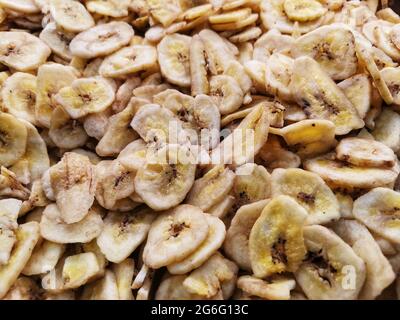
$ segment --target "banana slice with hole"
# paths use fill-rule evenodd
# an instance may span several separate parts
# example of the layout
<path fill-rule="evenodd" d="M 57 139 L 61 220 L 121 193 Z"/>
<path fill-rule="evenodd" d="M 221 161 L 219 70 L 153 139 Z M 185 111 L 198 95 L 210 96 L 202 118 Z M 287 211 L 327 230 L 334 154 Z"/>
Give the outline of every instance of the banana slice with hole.
<path fill-rule="evenodd" d="M 244 205 L 262 200 L 269 198 L 271 194 L 271 177 L 265 167 L 252 163 L 247 163 L 237 168 L 235 172 L 236 176 L 234 182 L 232 192 L 236 199 L 236 205 L 240 207 Z"/>
<path fill-rule="evenodd" d="M 340 219 L 339 205 L 335 195 L 322 179 L 317 174 L 300 169 L 293 168 L 291 169 L 275 169 L 272 174 L 272 192 L 273 196 L 286 195 L 291 197 L 306 210 L 308 214 L 306 219 L 305 224 L 325 224 Z"/>
<path fill-rule="evenodd" d="M 396 243 L 400 243 L 399 220 L 398 216 L 399 210 L 400 195 L 399 193 L 387 188 L 375 188 L 357 199 L 354 203 L 353 212 L 355 218 L 367 226 L 371 230 L 392 242 Z"/>
<path fill-rule="evenodd" d="M 317 174 L 330 185 L 336 186 L 351 190 L 355 188 L 368 189 L 381 186 L 384 186 L 394 182 L 398 175 L 398 169 L 397 165 L 390 169 L 380 168 L 359 167 L 342 161 L 336 160 L 335 154 L 330 153 L 325 155 L 304 161 L 303 165 L 306 170 L 313 172 Z"/>
<path fill-rule="evenodd" d="M 67 224 L 62 222 L 61 218 L 61 214 L 56 204 L 50 204 L 45 209 L 41 218 L 40 225 L 40 233 L 43 238 L 53 242 L 62 244 L 73 243 L 87 243 L 98 237 L 102 230 L 103 226 L 103 222 L 100 214 L 93 208 L 89 210 L 89 212 L 83 220 L 73 224 Z"/>
<path fill-rule="evenodd" d="M 52 98 L 61 88 L 71 85 L 73 81 L 77 79 L 77 75 L 76 71 L 73 67 L 56 64 L 44 64 L 39 67 L 37 74 L 35 116 L 35 117 L 39 124 L 47 128 L 50 128 L 51 116 L 52 112 L 56 106 Z"/>
<path fill-rule="evenodd" d="M 196 251 L 207 237 L 209 230 L 209 226 L 205 214 L 199 208 L 189 205 L 181 205 L 158 216 L 151 226 L 143 253 L 143 260 L 146 265 L 154 269 L 169 265 L 177 261 L 181 261 Z"/>
<path fill-rule="evenodd" d="M 290 85 L 291 90 L 296 101 L 303 109 L 307 116 L 311 118 L 324 119 L 332 121 L 336 127 L 335 133 L 338 135 L 346 134 L 354 129 L 359 129 L 363 127 L 364 123 L 359 116 L 357 111 L 345 95 L 338 87 L 334 81 L 323 70 L 317 62 L 308 56 L 304 56 L 296 59 L 294 63 L 293 75 Z"/>
<path fill-rule="evenodd" d="M 295 289 L 296 284 L 295 280 L 286 278 L 278 277 L 270 281 L 266 281 L 256 278 L 252 276 L 242 276 L 238 278 L 237 287 L 242 290 L 249 295 L 259 297 L 268 300 L 290 300 L 291 296 L 290 291 Z"/>
<path fill-rule="evenodd" d="M 68 0 L 52 0 L 49 5 L 50 5 L 50 12 L 51 16 L 57 24 L 57 25 L 66 30 L 72 32 L 80 32 L 88 29 L 94 26 L 95 22 L 94 20 L 83 4 L 78 1 Z"/>
<path fill-rule="evenodd" d="M 183 87 L 191 87 L 190 60 L 190 50 L 191 38 L 180 34 L 166 35 L 161 42 L 157 45 L 158 59 L 162 75 L 171 83 Z"/>
<path fill-rule="evenodd" d="M 3 111 L 11 114 L 16 117 L 27 121 L 35 125 L 37 124 L 34 110 L 36 99 L 36 77 L 28 73 L 16 72 L 4 81 L 1 92 L 1 97 L 3 104 Z"/>
<path fill-rule="evenodd" d="M 196 206 L 206 212 L 213 206 L 222 200 L 231 190 L 233 186 L 235 178 L 235 173 L 228 168 L 226 168 L 222 165 L 218 165 L 213 168 L 207 172 L 204 176 L 198 179 L 194 182 L 193 186 L 186 199 L 186 203 Z"/>
<path fill-rule="evenodd" d="M 333 24 L 335 25 L 323 26 L 296 39 L 293 44 L 291 52 L 294 57 L 308 56 L 316 60 L 324 71 L 334 80 L 343 80 L 350 77 L 355 74 L 358 64 L 355 47 L 355 40 L 352 32 L 347 25 L 341 24 Z"/>
<path fill-rule="evenodd" d="M 357 221 L 349 220 L 342 220 L 334 224 L 333 230 L 346 242 L 349 244 L 357 255 L 364 260 L 366 268 L 366 278 L 365 283 L 359 295 L 359 299 L 371 300 L 376 298 L 387 287 L 395 280 L 395 274 L 389 262 L 384 255 L 367 228 Z"/>
<path fill-rule="evenodd" d="M 222 288 L 223 283 L 235 278 L 239 268 L 231 261 L 225 258 L 219 253 L 217 252 L 206 262 L 202 266 L 195 270 L 183 281 L 183 285 L 190 293 L 202 296 L 202 297 L 209 298 L 214 297 Z"/>
<path fill-rule="evenodd" d="M 112 266 L 112 271 L 114 272 L 116 279 L 118 290 L 120 300 L 134 300 L 134 297 L 132 293 L 131 284 L 133 279 L 135 268 L 135 264 L 133 259 L 128 258 L 120 263 Z"/>
<path fill-rule="evenodd" d="M 7 66 L 23 72 L 37 69 L 40 65 L 44 63 L 51 54 L 51 50 L 45 43 L 35 36 L 29 33 L 20 31 L 8 31 L 0 32 L 0 62 Z"/>
<path fill-rule="evenodd" d="M 72 36 L 68 33 L 58 30 L 56 25 L 54 22 L 50 22 L 44 27 L 39 36 L 39 37 L 52 51 L 54 53 L 63 59 L 69 61 L 71 61 L 73 57 L 69 47 L 71 40 L 74 34 Z"/>
<path fill-rule="evenodd" d="M 308 253 L 305 260 L 295 274 L 296 280 L 307 297 L 314 300 L 351 300 L 356 299 L 364 283 L 366 272 L 364 261 L 358 257 L 351 247 L 332 231 L 324 227 L 315 225 L 304 227 L 304 238 Z"/>
<path fill-rule="evenodd" d="M 344 93 L 356 109 L 360 117 L 360 118 L 364 119 L 370 109 L 371 103 L 372 89 L 373 91 L 371 82 L 366 74 L 357 74 L 339 83 L 338 82 L 338 87 L 343 90 Z"/>
<path fill-rule="evenodd" d="M 96 78 L 83 78 L 75 80 L 72 82 L 71 86 L 63 87 L 54 97 L 55 102 L 63 107 L 70 116 L 71 118 L 76 119 L 80 118 L 92 113 L 102 112 L 112 104 L 115 98 L 114 89 L 106 79 L 98 77 Z"/>
<path fill-rule="evenodd" d="M 208 234 L 206 238 L 197 250 L 181 261 L 170 264 L 166 267 L 171 274 L 184 274 L 189 272 L 199 267 L 209 259 L 222 245 L 225 238 L 226 232 L 224 223 L 218 218 L 210 215 L 206 214 L 206 219 L 209 227 Z"/>
<path fill-rule="evenodd" d="M 101 251 L 110 262 L 119 263 L 123 261 L 133 253 L 145 239 L 150 229 L 151 224 L 155 217 L 154 213 L 148 209 L 143 209 L 137 212 L 129 212 L 125 213 L 113 212 L 109 212 L 104 220 L 104 227 L 97 239 L 97 243 Z"/>
<path fill-rule="evenodd" d="M 383 143 L 376 141 L 357 138 L 346 138 L 340 141 L 340 142 L 336 148 L 336 154 L 338 159 L 352 164 L 357 166 L 376 167 L 383 167 L 390 168 L 395 165 L 397 160 L 393 150 L 388 147 Z"/>
<path fill-rule="evenodd" d="M 383 109 L 383 110 L 375 121 L 375 129 L 371 132 L 374 138 L 378 141 L 382 143 L 391 148 L 394 152 L 398 152 L 400 149 L 400 115 L 393 111 L 388 108 Z"/>
<path fill-rule="evenodd" d="M 53 190 L 57 205 L 60 210 L 61 218 L 67 225 L 81 221 L 86 216 L 94 201 L 97 180 L 96 179 L 94 167 L 87 156 L 83 156 L 76 153 L 69 152 L 64 154 L 60 162 L 50 169 L 50 182 Z"/>
<path fill-rule="evenodd" d="M 303 236 L 303 226 L 307 217 L 307 213 L 303 207 L 290 197 L 282 195 L 274 198 L 265 206 L 260 216 L 252 227 L 249 239 L 249 251 L 251 264 L 254 275 L 259 278 L 263 278 L 278 273 L 288 271 L 293 272 L 297 270 L 306 253 Z"/>
<path fill-rule="evenodd" d="M 120 18 L 128 16 L 128 8 L 130 4 L 131 0 L 91 0 L 86 2 L 86 6 L 89 12 L 115 18 Z"/>
<path fill-rule="evenodd" d="M 39 224 L 36 222 L 28 222 L 30 223 L 21 224 L 16 231 L 16 236 L 17 242 L 13 249 L 9 260 L 7 264 L 0 267 L 0 299 L 4 297 L 8 291 L 15 282 L 29 259 L 35 246 L 38 241 L 40 236 L 39 229 Z"/>
<path fill-rule="evenodd" d="M 13 116 L 4 112 L 0 112 L 0 166 L 9 166 L 15 163 L 25 154 L 27 142 L 27 129 L 25 125 L 19 120 Z"/>
<path fill-rule="evenodd" d="M 155 67 L 157 63 L 157 51 L 155 47 L 148 45 L 137 45 L 139 44 L 125 47 L 105 58 L 99 69 L 100 74 L 105 77 L 123 77 L 132 74 L 151 69 Z"/>
<path fill-rule="evenodd" d="M 229 259 L 231 259 L 242 269 L 248 271 L 252 271 L 249 253 L 249 239 L 251 230 L 254 224 L 261 214 L 264 207 L 268 204 L 269 200 L 263 200 L 240 207 L 234 216 L 228 229 L 226 235 L 223 248 L 225 253 Z"/>

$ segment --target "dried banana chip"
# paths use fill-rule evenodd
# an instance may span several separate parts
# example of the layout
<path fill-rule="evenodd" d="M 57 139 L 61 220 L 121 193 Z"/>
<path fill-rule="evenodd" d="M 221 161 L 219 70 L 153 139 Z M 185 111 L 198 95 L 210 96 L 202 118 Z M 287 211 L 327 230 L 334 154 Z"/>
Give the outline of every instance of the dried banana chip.
<path fill-rule="evenodd" d="M 52 51 L 54 53 L 63 59 L 68 61 L 72 60 L 73 56 L 70 50 L 69 45 L 71 41 L 72 36 L 71 35 L 57 29 L 57 25 L 53 22 L 49 22 L 45 27 L 40 34 L 39 37 Z M 62 81 L 62 79 L 59 80 Z"/>
<path fill-rule="evenodd" d="M 128 8 L 130 4 L 130 0 L 91 0 L 86 2 L 86 4 L 88 11 L 93 13 L 117 18 L 124 17 L 128 16 Z"/>
<path fill-rule="evenodd" d="M 162 280 L 155 294 L 155 300 L 199 300 L 204 298 L 198 295 L 190 293 L 183 285 L 184 280 L 186 279 L 186 275 L 173 275 L 169 276 Z"/>
<path fill-rule="evenodd" d="M 91 252 L 88 252 L 70 256 L 65 259 L 64 264 L 62 269 L 62 273 L 63 289 L 73 289 L 78 288 L 83 285 L 92 280 L 97 276 L 100 271 L 100 267 L 95 254 Z"/>
<path fill-rule="evenodd" d="M 36 13 L 40 11 L 39 7 L 36 5 L 35 1 L 31 0 L 18 0 L 14 1 L 6 0 L 1 0 L 0 3 L 1 7 L 7 9 L 14 10 L 18 12 L 29 14 Z"/>
<path fill-rule="evenodd" d="M 80 300 L 119 300 L 119 290 L 115 273 L 108 269 L 105 273 L 104 277 L 96 281 L 85 286 Z"/>
<path fill-rule="evenodd" d="M 394 152 L 398 152 L 400 149 L 400 115 L 397 113 L 387 108 L 385 108 L 378 117 L 375 121 L 375 129 L 371 132 L 374 138 L 378 141 L 382 143 L 391 148 Z"/>
<path fill-rule="evenodd" d="M 134 274 L 135 268 L 135 264 L 133 259 L 128 258 L 120 263 L 112 266 L 112 269 L 115 275 L 118 289 L 119 297 L 120 300 L 134 300 L 134 297 L 132 293 L 131 285 Z"/>
<path fill-rule="evenodd" d="M 386 67 L 380 71 L 383 79 L 387 85 L 388 88 L 393 98 L 393 104 L 398 105 L 400 105 L 400 84 L 399 80 L 400 72 L 399 73 L 400 68 Z"/>
<path fill-rule="evenodd" d="M 293 46 L 294 40 L 293 38 L 287 35 L 283 35 L 276 29 L 272 29 L 265 33 L 255 42 L 254 46 L 253 59 L 262 62 L 267 63 L 270 56 L 274 53 L 280 53 L 284 54 L 290 52 Z"/>

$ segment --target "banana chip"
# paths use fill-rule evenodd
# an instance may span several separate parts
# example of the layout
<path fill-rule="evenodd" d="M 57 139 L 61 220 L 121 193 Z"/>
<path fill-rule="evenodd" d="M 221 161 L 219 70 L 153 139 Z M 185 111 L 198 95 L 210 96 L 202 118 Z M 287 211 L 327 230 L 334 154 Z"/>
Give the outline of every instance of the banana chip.
<path fill-rule="evenodd" d="M 393 104 L 398 105 L 400 105 L 400 83 L 398 79 L 400 75 L 400 68 L 387 67 L 383 69 L 382 68 L 381 73 L 382 77 L 386 84 L 393 98 Z"/>
<path fill-rule="evenodd" d="M 146 265 L 154 269 L 169 265 L 175 262 L 182 261 L 198 249 L 207 237 L 209 231 L 209 227 L 206 216 L 199 208 L 189 205 L 180 205 L 174 209 L 160 215 L 152 224 L 148 236 L 147 242 L 143 252 L 143 260 Z"/>
<path fill-rule="evenodd" d="M 374 138 L 378 141 L 382 143 L 391 148 L 394 152 L 398 152 L 400 149 L 400 115 L 392 110 L 385 108 L 381 113 L 375 122 L 375 129 L 371 132 Z"/>
<path fill-rule="evenodd" d="M 183 285 L 184 280 L 186 279 L 186 275 L 173 275 L 169 276 L 162 280 L 155 294 L 155 300 L 198 300 L 202 298 L 202 296 L 190 293 Z"/>
<path fill-rule="evenodd" d="M 366 275 L 366 270 L 364 262 L 361 258 L 357 256 L 353 249 L 333 232 L 326 228 L 321 226 L 308 226 L 304 228 L 304 238 L 308 253 L 303 263 L 295 274 L 297 282 L 309 299 L 324 300 L 341 300 L 356 299 L 364 283 Z"/>
<path fill-rule="evenodd" d="M 97 276 L 100 270 L 97 259 L 95 254 L 91 252 L 83 253 L 67 257 L 65 260 L 62 271 L 63 289 L 74 289 L 79 287 L 83 285 L 92 280 Z"/>
<path fill-rule="evenodd" d="M 68 33 L 66 33 L 57 29 L 57 25 L 53 22 L 49 22 L 45 27 L 40 34 L 39 37 L 51 50 L 55 54 L 65 60 L 70 61 L 72 60 L 73 56 L 69 47 L 71 40 L 72 36 Z M 58 80 L 62 81 L 62 78 Z"/>
<path fill-rule="evenodd" d="M 306 253 L 303 236 L 303 225 L 307 217 L 307 212 L 295 201 L 290 197 L 282 195 L 272 199 L 264 208 L 260 216 L 252 227 L 249 239 L 249 250 L 252 269 L 255 276 L 261 278 L 286 271 L 294 272 L 298 268 Z"/>
<path fill-rule="evenodd" d="M 39 12 L 39 8 L 33 0 L 19 0 L 15 1 L 5 0 L 1 0 L 0 3 L 1 7 L 6 9 L 15 10 L 15 11 L 30 14 Z"/>
<path fill-rule="evenodd" d="M 91 0 L 86 2 L 86 5 L 89 12 L 91 12 L 102 15 L 107 16 L 118 18 L 122 17 L 126 17 L 128 14 L 128 8 L 130 4 L 131 0 Z"/>
<path fill-rule="evenodd" d="M 11 252 L 17 240 L 16 238 L 15 231 L 18 226 L 17 220 L 19 211 L 21 207 L 21 201 L 16 199 L 4 199 L 0 201 L 0 266 L 7 264 L 10 258 Z"/>
<path fill-rule="evenodd" d="M 96 281 L 85 286 L 80 300 L 119 300 L 119 290 L 115 273 L 108 269 L 105 273 L 104 277 Z"/>

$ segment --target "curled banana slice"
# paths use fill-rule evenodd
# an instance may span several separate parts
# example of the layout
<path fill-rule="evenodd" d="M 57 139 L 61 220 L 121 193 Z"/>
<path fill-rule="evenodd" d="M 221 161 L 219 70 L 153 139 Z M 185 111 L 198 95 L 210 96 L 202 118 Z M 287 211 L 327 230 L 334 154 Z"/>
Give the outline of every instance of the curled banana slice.
<path fill-rule="evenodd" d="M 308 214 L 303 207 L 290 197 L 282 195 L 272 199 L 264 208 L 260 216 L 252 227 L 249 239 L 249 247 L 250 259 L 253 272 L 256 277 L 261 278 L 286 271 L 294 272 L 300 265 L 306 253 L 303 236 L 303 226 Z"/>

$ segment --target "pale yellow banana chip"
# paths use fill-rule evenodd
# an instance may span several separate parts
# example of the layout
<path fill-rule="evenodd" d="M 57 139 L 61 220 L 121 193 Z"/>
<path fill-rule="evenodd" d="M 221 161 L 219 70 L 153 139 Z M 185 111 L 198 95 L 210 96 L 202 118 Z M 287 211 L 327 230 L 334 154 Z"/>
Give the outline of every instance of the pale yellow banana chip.
<path fill-rule="evenodd" d="M 156 20 L 160 22 L 164 27 L 171 25 L 179 16 L 182 12 L 181 6 L 178 1 L 172 0 L 147 0 L 147 4 L 152 17 Z"/>
<path fill-rule="evenodd" d="M 323 7 L 321 3 L 316 0 L 285 0 L 283 6 L 284 10 L 286 14 L 291 20 L 296 21 L 303 22 L 312 21 L 317 19 L 324 15 L 327 11 L 327 9 Z"/>
<path fill-rule="evenodd" d="M 0 170 L 0 197 L 10 197 L 19 199 L 23 200 L 27 200 L 30 194 L 30 190 L 25 187 L 18 179 L 15 173 L 2 166 Z"/>
<path fill-rule="evenodd" d="M 113 265 L 112 269 L 115 275 L 118 289 L 119 297 L 120 300 L 135 300 L 131 289 L 131 285 L 134 274 L 135 268 L 135 263 L 133 259 L 128 258 L 120 263 Z"/>
<path fill-rule="evenodd" d="M 38 37 L 57 55 L 63 59 L 70 61 L 73 57 L 71 52 L 69 46 L 71 39 L 71 35 L 58 30 L 56 24 L 53 22 L 49 22 L 46 26 L 42 31 Z"/>
<path fill-rule="evenodd" d="M 397 113 L 387 108 L 386 107 L 375 121 L 375 129 L 371 132 L 374 138 L 378 141 L 382 143 L 391 148 L 394 152 L 398 152 L 400 149 L 400 115 Z"/>
<path fill-rule="evenodd" d="M 104 277 L 96 281 L 85 286 L 84 290 L 81 297 L 81 300 L 119 300 L 119 290 L 116 277 L 113 271 L 107 270 L 105 273 Z"/>
<path fill-rule="evenodd" d="M 265 33 L 255 42 L 254 46 L 253 59 L 262 62 L 267 63 L 269 58 L 272 54 L 277 52 L 285 54 L 290 52 L 294 42 L 293 38 L 287 35 L 283 35 L 276 29 L 272 29 Z"/>
<path fill-rule="evenodd" d="M 89 12 L 93 13 L 117 18 L 124 17 L 128 16 L 128 8 L 130 4 L 130 0 L 91 0 L 86 2 L 86 6 Z"/>
<path fill-rule="evenodd" d="M 36 5 L 35 1 L 31 0 L 19 0 L 15 1 L 7 0 L 1 0 L 0 3 L 1 7 L 5 9 L 15 10 L 15 11 L 24 13 L 29 14 L 36 13 L 40 11 L 39 7 Z"/>
<path fill-rule="evenodd" d="M 380 71 L 383 79 L 387 85 L 388 88 L 393 98 L 393 103 L 397 105 L 400 105 L 400 84 L 399 80 L 400 72 L 400 68 L 386 67 Z"/>
<path fill-rule="evenodd" d="M 231 11 L 224 13 L 210 16 L 209 18 L 209 22 L 213 24 L 233 23 L 236 22 L 240 21 L 247 18 L 251 13 L 251 9 L 249 8 L 244 8 L 232 11 Z"/>
<path fill-rule="evenodd" d="M 100 267 L 95 254 L 91 252 L 88 252 L 70 256 L 66 258 L 63 266 L 62 273 L 63 289 L 74 289 L 79 287 L 85 284 L 97 276 L 100 271 Z"/>
<path fill-rule="evenodd" d="M 190 293 L 183 285 L 184 280 L 186 279 L 186 275 L 173 275 L 167 277 L 161 281 L 160 285 L 159 285 L 155 294 L 155 300 L 199 300 L 204 297 L 194 294 Z"/>

